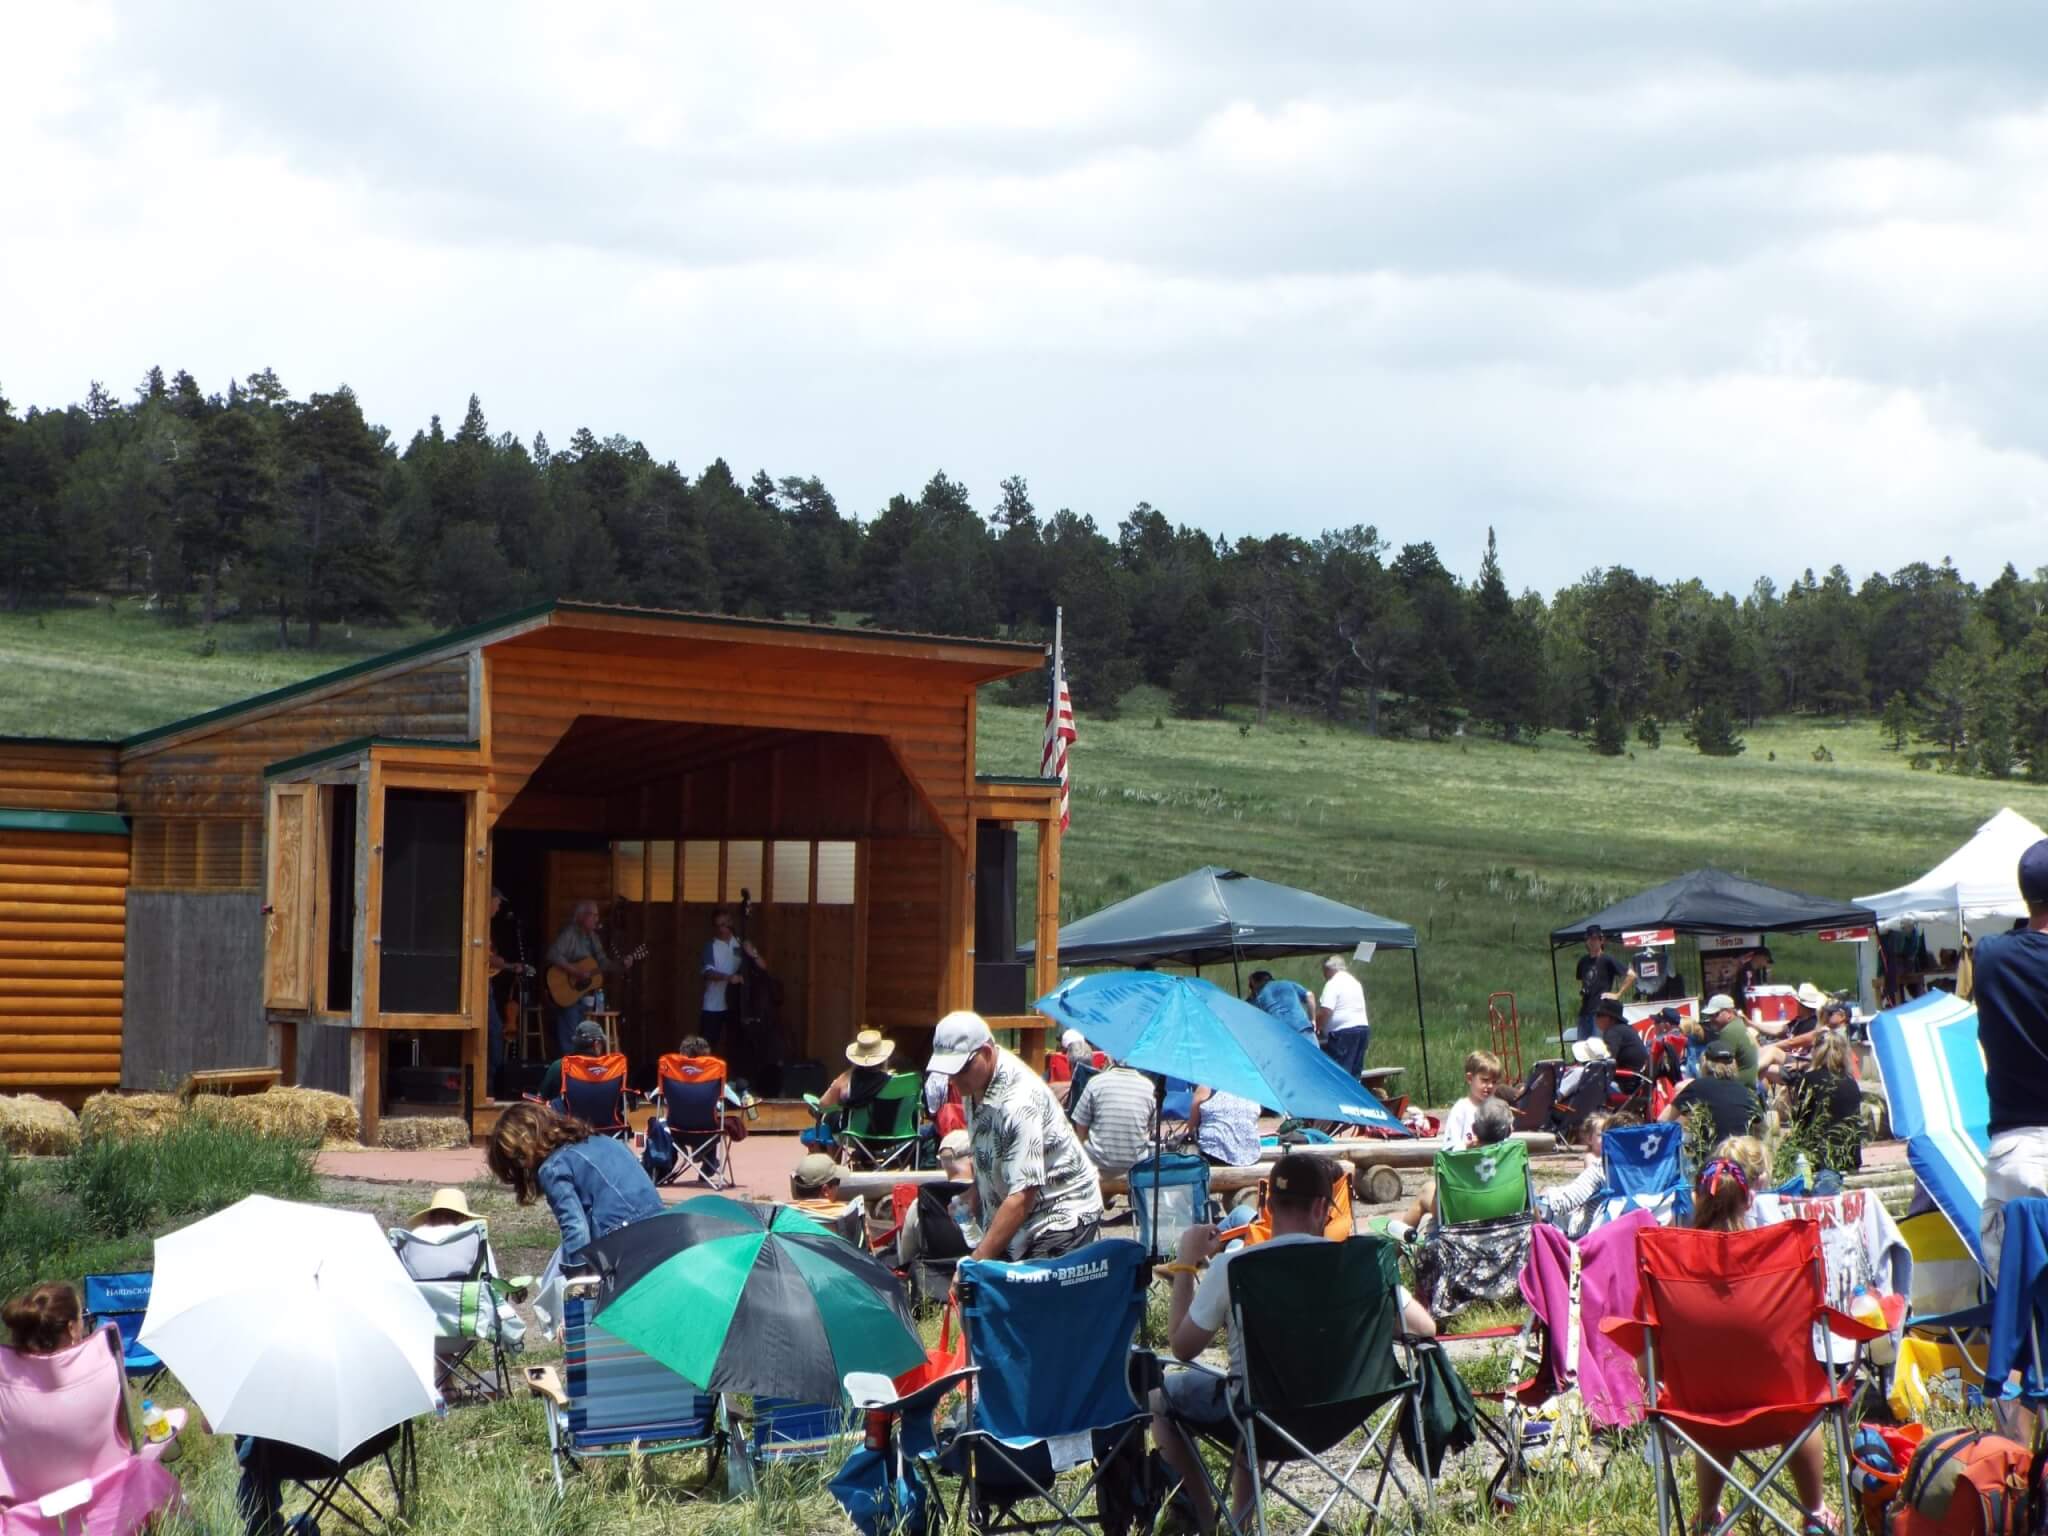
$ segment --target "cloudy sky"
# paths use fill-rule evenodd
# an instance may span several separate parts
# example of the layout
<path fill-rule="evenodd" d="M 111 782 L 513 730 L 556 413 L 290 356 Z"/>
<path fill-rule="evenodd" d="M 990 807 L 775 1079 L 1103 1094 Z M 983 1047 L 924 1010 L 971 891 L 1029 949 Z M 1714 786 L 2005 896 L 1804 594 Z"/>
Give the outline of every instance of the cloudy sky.
<path fill-rule="evenodd" d="M 1512 582 L 1549 588 L 1611 561 L 1734 587 L 1840 561 L 1856 573 L 1949 553 L 1973 580 L 2048 561 L 2048 11 L 2036 4 L 1670 3 L 976 5 L 972 4 L 18 6 L 0 17 L 0 385 L 19 406 L 76 400 L 94 377 L 127 391 L 152 362 L 191 369 L 208 389 L 267 364 L 298 394 L 346 381 L 400 438 L 479 392 L 495 430 L 626 432 L 691 471 L 722 454 L 741 472 L 816 473 L 863 516 L 943 466 L 988 505 L 1006 473 L 1109 527 L 1137 500 L 1229 534 L 1371 522 L 1396 541 L 1428 537 L 1467 574 L 1492 523 Z"/>

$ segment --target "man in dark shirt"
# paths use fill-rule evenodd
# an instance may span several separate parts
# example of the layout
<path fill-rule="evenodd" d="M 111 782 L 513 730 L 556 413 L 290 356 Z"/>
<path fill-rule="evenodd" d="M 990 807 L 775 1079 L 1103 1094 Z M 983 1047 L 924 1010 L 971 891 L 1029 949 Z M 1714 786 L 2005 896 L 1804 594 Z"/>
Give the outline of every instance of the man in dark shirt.
<path fill-rule="evenodd" d="M 1636 1027 L 1628 1021 L 1622 1004 L 1614 998 L 1602 998 L 1595 1007 L 1603 1044 L 1617 1068 L 1640 1075 L 1647 1072 L 1649 1064 L 1649 1051 Z"/>
<path fill-rule="evenodd" d="M 1584 934 L 1586 952 L 1577 963 L 1575 974 L 1580 990 L 1576 1037 L 1581 1040 L 1590 1039 L 1599 1032 L 1598 1005 L 1602 998 L 1616 996 L 1634 982 L 1636 973 L 1605 954 L 1605 933 L 1598 925 L 1589 925 Z"/>
<path fill-rule="evenodd" d="M 1973 998 L 1978 1010 L 1978 1033 L 1987 1073 L 1990 1142 L 1986 1162 L 1981 1238 L 1987 1272 L 1996 1280 L 2006 1202 L 2027 1196 L 2048 1196 L 2048 838 L 2027 848 L 2018 864 L 2018 886 L 2029 913 L 2027 928 L 1983 939 L 1976 944 Z"/>

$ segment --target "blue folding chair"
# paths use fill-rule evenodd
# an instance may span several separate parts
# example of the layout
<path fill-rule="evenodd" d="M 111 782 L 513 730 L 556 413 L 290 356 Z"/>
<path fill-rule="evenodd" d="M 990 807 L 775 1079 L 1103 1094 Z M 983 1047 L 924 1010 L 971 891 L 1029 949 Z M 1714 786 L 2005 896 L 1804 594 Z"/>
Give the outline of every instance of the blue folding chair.
<path fill-rule="evenodd" d="M 710 1483 L 727 1442 L 717 1399 L 589 1319 L 590 1302 L 579 1290 L 564 1295 L 562 1318 L 563 1361 L 560 1374 L 548 1366 L 529 1367 L 524 1374 L 530 1394 L 542 1400 L 558 1496 L 565 1491 L 565 1472 L 587 1457 L 664 1454 L 702 1450 L 706 1453 L 705 1484 Z"/>
<path fill-rule="evenodd" d="M 738 1411 L 730 1397 L 726 1401 L 725 1421 L 733 1451 L 731 1467 L 736 1488 L 752 1489 L 771 1466 L 823 1459 L 845 1451 L 856 1432 L 857 1415 L 847 1407 L 756 1395 L 745 1412 Z"/>
<path fill-rule="evenodd" d="M 1157 1501 L 1144 1445 L 1148 1417 L 1131 1388 L 1133 1343 L 1144 1309 L 1149 1272 L 1144 1248 L 1129 1239 L 1106 1239 L 1056 1259 L 1017 1262 L 962 1260 L 955 1276 L 970 1355 L 977 1367 L 963 1424 L 942 1443 L 940 1466 L 962 1480 L 955 1520 L 966 1512 L 967 1528 L 984 1536 L 1002 1532 L 1059 1529 L 1080 1531 L 1131 1522 L 1143 1530 Z M 1068 1497 L 1056 1485 L 1062 1473 L 1092 1462 L 1086 1481 Z M 1046 1506 L 1050 1516 L 1033 1517 L 1033 1505 Z"/>
<path fill-rule="evenodd" d="M 146 1271 L 84 1275 L 83 1303 L 88 1331 L 110 1322 L 116 1326 L 122 1344 L 124 1369 L 129 1377 L 142 1377 L 145 1390 L 152 1386 L 165 1369 L 157 1355 L 139 1342 L 139 1335 L 153 1289 L 153 1273 Z"/>
<path fill-rule="evenodd" d="M 1690 1175 L 1684 1153 L 1684 1127 L 1673 1122 L 1611 1128 L 1602 1135 L 1603 1186 L 1598 1195 L 1565 1223 L 1575 1238 L 1634 1209 L 1651 1210 L 1661 1225 L 1682 1224 L 1690 1219 L 1692 1206 Z"/>
<path fill-rule="evenodd" d="M 1168 1076 L 1163 1078 L 1163 1087 L 1159 1110 L 1160 1137 L 1168 1142 L 1187 1137 L 1187 1123 L 1193 1110 L 1194 1084 Z"/>
<path fill-rule="evenodd" d="M 1154 1260 L 1177 1252 L 1180 1235 L 1188 1226 L 1210 1220 L 1209 1164 L 1199 1154 L 1169 1153 L 1135 1163 L 1127 1172 L 1129 1199 L 1137 1220 L 1138 1240 Z"/>
<path fill-rule="evenodd" d="M 2048 1199 L 2030 1197 L 2009 1201 L 2002 1210 L 2003 1234 L 2000 1245 L 2000 1271 L 1989 1298 L 1969 1307 L 1942 1313 L 1907 1317 L 1904 1329 L 1949 1335 L 1966 1360 L 1973 1358 L 1964 1336 L 1988 1330 L 1983 1388 L 1985 1399 L 2015 1399 L 2036 1410 L 2048 1400 L 2048 1264 Z"/>

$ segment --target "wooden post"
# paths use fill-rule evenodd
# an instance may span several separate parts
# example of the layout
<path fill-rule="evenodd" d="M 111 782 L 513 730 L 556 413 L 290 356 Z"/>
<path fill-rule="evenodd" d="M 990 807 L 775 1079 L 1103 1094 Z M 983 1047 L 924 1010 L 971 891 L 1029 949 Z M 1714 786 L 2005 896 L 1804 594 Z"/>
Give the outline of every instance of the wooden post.
<path fill-rule="evenodd" d="M 1057 956 L 1059 921 L 1060 834 L 1055 803 L 1052 813 L 1041 823 L 1038 844 L 1038 876 L 1035 921 L 1035 996 L 1044 996 L 1058 986 L 1058 960 Z"/>
<path fill-rule="evenodd" d="M 355 1029 L 350 1032 L 350 1095 L 358 1111 L 361 1139 L 364 1145 L 376 1146 L 381 1107 L 385 1032 L 378 1029 Z"/>

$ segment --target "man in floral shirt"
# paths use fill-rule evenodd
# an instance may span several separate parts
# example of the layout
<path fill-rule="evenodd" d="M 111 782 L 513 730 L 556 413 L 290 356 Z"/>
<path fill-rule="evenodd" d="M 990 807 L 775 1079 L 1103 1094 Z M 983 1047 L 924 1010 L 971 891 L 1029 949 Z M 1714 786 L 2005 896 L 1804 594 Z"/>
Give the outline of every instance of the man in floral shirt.
<path fill-rule="evenodd" d="M 1098 1176 L 1047 1085 L 1015 1055 L 997 1046 L 987 1023 L 977 1014 L 963 1010 L 948 1015 L 936 1026 L 928 1071 L 951 1078 L 967 1102 L 976 1196 L 985 1233 L 971 1257 L 1018 1260 L 1059 1256 L 1095 1240 L 1103 1212 Z"/>

